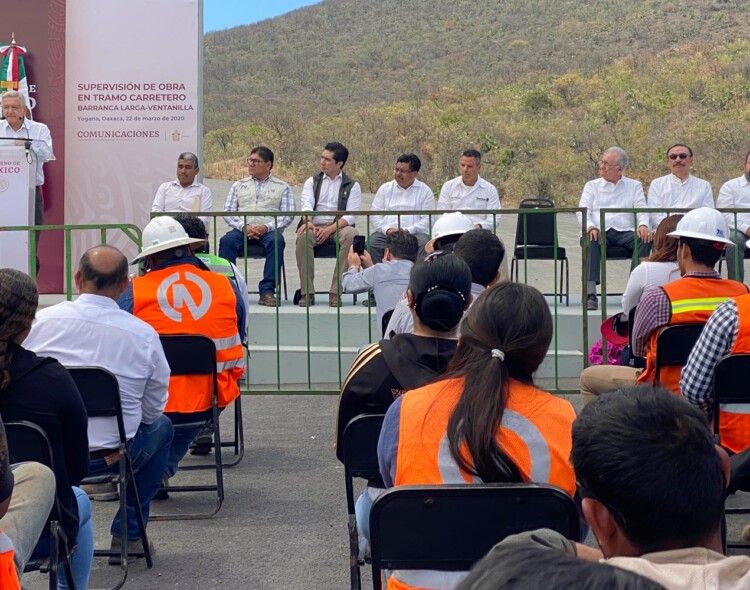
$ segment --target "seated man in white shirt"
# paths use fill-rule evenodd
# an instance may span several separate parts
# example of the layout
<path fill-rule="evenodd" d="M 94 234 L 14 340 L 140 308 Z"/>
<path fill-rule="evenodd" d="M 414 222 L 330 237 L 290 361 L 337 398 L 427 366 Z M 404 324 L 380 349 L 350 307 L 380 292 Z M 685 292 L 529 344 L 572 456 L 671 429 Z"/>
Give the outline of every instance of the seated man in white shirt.
<path fill-rule="evenodd" d="M 383 315 L 394 308 L 408 287 L 411 270 L 416 260 L 419 247 L 416 237 L 403 230 L 398 230 L 389 234 L 386 239 L 386 247 L 382 262 L 375 265 L 366 249 L 362 255 L 355 253 L 352 246 L 348 256 L 349 269 L 342 274 L 342 293 L 360 293 L 371 290 L 377 302 L 376 309 L 378 327 L 381 328 Z"/>
<path fill-rule="evenodd" d="M 385 247 L 386 236 L 400 228 L 404 229 L 417 237 L 420 253 L 429 239 L 430 215 L 398 215 L 397 212 L 402 211 L 434 210 L 436 206 L 434 195 L 430 187 L 416 178 L 422 165 L 417 154 L 403 154 L 397 158 L 393 180 L 383 184 L 378 190 L 372 203 L 371 210 L 388 212 L 384 215 L 374 215 L 370 217 L 369 251 L 374 263 L 381 262 Z"/>
<path fill-rule="evenodd" d="M 53 357 L 66 366 L 93 366 L 107 369 L 115 375 L 119 385 L 125 430 L 135 473 L 135 483 L 144 517 L 148 521 L 150 503 L 158 491 L 164 475 L 173 434 L 172 422 L 162 413 L 166 403 L 170 371 L 158 334 L 149 324 L 118 308 L 117 299 L 129 284 L 127 258 L 113 246 L 101 245 L 84 252 L 74 279 L 80 295 L 75 301 L 63 302 L 39 311 L 24 346 L 38 354 Z M 120 441 L 115 419 L 90 418 L 88 434 L 91 455 L 89 475 L 118 470 L 118 462 L 111 463 Z M 133 494 L 127 494 L 127 525 L 129 550 L 142 550 L 137 521 Z M 120 547 L 120 516 L 117 512 L 111 528 L 113 550 Z M 119 563 L 119 558 L 111 558 L 110 563 Z"/>
<path fill-rule="evenodd" d="M 693 152 L 689 146 L 682 144 L 675 144 L 668 149 L 666 153 L 667 158 L 666 163 L 670 174 L 654 179 L 649 186 L 647 197 L 648 208 L 681 208 L 694 209 L 702 207 L 714 208 L 714 203 L 712 189 L 709 182 L 694 176 L 690 173 L 693 161 Z M 655 231 L 659 223 L 667 216 L 667 212 L 656 212 L 650 214 L 650 231 Z"/>
<path fill-rule="evenodd" d="M 354 227 L 357 218 L 351 214 L 340 217 L 326 215 L 303 217 L 297 229 L 296 256 L 300 277 L 300 295 L 298 305 L 304 307 L 314 304 L 314 247 L 320 245 L 339 242 L 339 253 L 329 290 L 329 306 L 334 307 L 340 306 L 339 293 L 339 282 L 341 270 L 346 267 L 348 253 L 354 238 L 358 233 Z M 348 177 L 342 170 L 348 158 L 349 152 L 345 146 L 337 142 L 329 142 L 323 149 L 320 160 L 320 172 L 306 181 L 303 187 L 301 198 L 301 211 L 359 211 L 361 202 L 361 189 L 359 183 Z"/>
<path fill-rule="evenodd" d="M 581 196 L 579 207 L 586 208 L 586 227 L 581 229 L 588 233 L 590 244 L 588 260 L 587 310 L 596 310 L 598 306 L 596 287 L 600 280 L 601 242 L 607 246 L 617 246 L 625 248 L 631 256 L 637 243 L 639 259 L 648 255 L 650 248 L 649 244 L 652 238 L 649 228 L 648 213 L 637 213 L 637 237 L 635 231 L 633 213 L 612 213 L 605 215 L 605 228 L 600 228 L 600 210 L 606 208 L 646 208 L 647 206 L 641 182 L 625 177 L 623 173 L 629 162 L 627 153 L 619 147 L 611 147 L 604 152 L 599 163 L 600 178 L 587 182 Z M 577 213 L 578 220 L 582 225 L 582 215 Z"/>
<path fill-rule="evenodd" d="M 724 213 L 732 234 L 731 238 L 736 246 L 727 246 L 725 254 L 728 266 L 728 277 L 744 283 L 744 258 L 750 234 L 750 151 L 745 155 L 743 175 L 726 182 L 720 189 L 716 204 L 718 209 L 727 208 L 748 209 L 748 213 Z"/>
<path fill-rule="evenodd" d="M 152 207 L 152 212 L 186 212 L 190 213 L 205 212 L 211 212 L 213 208 L 213 197 L 209 188 L 195 180 L 200 170 L 197 156 L 190 152 L 183 152 L 178 157 L 176 175 L 176 179 L 160 185 L 156 193 Z M 208 227 L 209 223 L 209 217 L 200 217 L 201 221 Z"/>

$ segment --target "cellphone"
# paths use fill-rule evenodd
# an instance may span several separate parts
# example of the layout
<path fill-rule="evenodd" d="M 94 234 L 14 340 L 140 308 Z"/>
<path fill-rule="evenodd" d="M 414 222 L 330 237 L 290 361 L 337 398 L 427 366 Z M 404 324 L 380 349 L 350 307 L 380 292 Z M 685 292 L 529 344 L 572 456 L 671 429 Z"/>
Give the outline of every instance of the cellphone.
<path fill-rule="evenodd" d="M 365 244 L 366 240 L 365 236 L 358 235 L 353 237 L 353 252 L 358 255 L 362 255 L 365 250 Z"/>

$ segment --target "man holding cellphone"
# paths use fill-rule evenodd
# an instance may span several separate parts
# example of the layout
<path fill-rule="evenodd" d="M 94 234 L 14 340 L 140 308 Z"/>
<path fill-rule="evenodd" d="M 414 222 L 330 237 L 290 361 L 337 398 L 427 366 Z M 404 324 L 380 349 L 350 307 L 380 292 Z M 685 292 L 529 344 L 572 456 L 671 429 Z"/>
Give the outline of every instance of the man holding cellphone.
<path fill-rule="evenodd" d="M 403 228 L 387 234 L 383 262 L 374 264 L 371 256 L 364 248 L 365 236 L 355 236 L 353 244 L 349 251 L 347 260 L 349 267 L 342 275 L 341 284 L 343 293 L 360 293 L 372 290 L 376 301 L 377 326 L 381 327 L 383 314 L 394 308 L 408 286 L 410 273 L 417 256 L 419 247 L 417 238 Z"/>

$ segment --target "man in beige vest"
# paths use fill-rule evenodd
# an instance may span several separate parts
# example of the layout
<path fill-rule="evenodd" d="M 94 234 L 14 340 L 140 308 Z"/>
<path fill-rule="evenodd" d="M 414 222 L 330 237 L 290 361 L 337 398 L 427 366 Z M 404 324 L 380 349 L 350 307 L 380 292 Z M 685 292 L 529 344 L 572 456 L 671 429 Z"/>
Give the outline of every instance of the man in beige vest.
<path fill-rule="evenodd" d="M 224 208 L 225 212 L 254 212 L 256 215 L 246 215 L 244 219 L 238 216 L 228 216 L 223 218 L 232 229 L 220 239 L 219 256 L 235 264 L 236 258 L 244 253 L 245 245 L 262 245 L 266 254 L 263 277 L 259 284 L 259 304 L 272 307 L 277 306 L 276 287 L 276 280 L 283 262 L 285 243 L 282 231 L 292 222 L 292 216 L 270 216 L 268 212 L 295 211 L 294 199 L 290 186 L 271 174 L 274 161 L 274 153 L 266 146 L 259 146 L 252 149 L 247 161 L 250 176 L 235 182 L 230 189 Z"/>

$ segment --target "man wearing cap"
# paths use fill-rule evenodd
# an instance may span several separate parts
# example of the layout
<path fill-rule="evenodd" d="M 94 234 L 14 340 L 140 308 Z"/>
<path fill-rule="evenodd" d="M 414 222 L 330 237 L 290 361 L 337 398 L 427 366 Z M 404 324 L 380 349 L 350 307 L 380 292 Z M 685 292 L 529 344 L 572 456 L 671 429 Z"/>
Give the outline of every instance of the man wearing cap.
<path fill-rule="evenodd" d="M 580 378 L 580 390 L 585 404 L 604 392 L 617 387 L 624 387 L 638 383 L 655 383 L 656 340 L 662 328 L 671 325 L 705 323 L 713 311 L 725 300 L 748 292 L 747 287 L 736 281 L 722 279 L 714 268 L 729 241 L 726 221 L 716 209 L 704 207 L 691 211 L 680 220 L 675 231 L 667 235 L 679 238 L 677 258 L 682 278 L 645 293 L 636 310 L 632 338 L 635 356 L 646 356 L 646 368 L 642 370 L 629 367 L 613 365 L 591 366 L 582 372 Z M 663 367 L 660 372 L 659 384 L 680 395 L 679 382 L 681 367 Z"/>
<path fill-rule="evenodd" d="M 377 326 L 381 327 L 383 315 L 388 311 L 393 310 L 408 286 L 410 274 L 418 253 L 418 243 L 416 237 L 403 230 L 390 233 L 386 239 L 386 247 L 382 262 L 375 264 L 366 249 L 360 256 L 350 247 L 348 258 L 349 268 L 343 273 L 341 281 L 342 293 L 360 293 L 372 290 L 376 303 Z"/>
<path fill-rule="evenodd" d="M 119 299 L 119 306 L 152 326 L 160 335 L 177 334 L 200 334 L 210 338 L 215 342 L 218 374 L 219 407 L 224 408 L 239 395 L 237 381 L 244 372 L 244 356 L 240 334 L 244 333 L 245 311 L 241 295 L 226 276 L 212 272 L 192 254 L 191 244 L 205 244 L 203 239 L 189 238 L 184 228 L 174 218 L 163 216 L 152 219 L 143 231 L 143 250 L 132 262 L 143 261 L 147 273 L 133 279 Z M 170 378 L 168 399 L 165 412 L 175 425 L 208 420 L 212 417 L 211 403 L 212 393 L 203 376 L 175 376 Z M 201 429 L 196 427 L 176 429 L 165 472 L 166 478 L 174 475 L 178 464 Z"/>
<path fill-rule="evenodd" d="M 666 151 L 666 164 L 670 174 L 654 179 L 649 186 L 647 197 L 648 208 L 674 208 L 693 209 L 701 207 L 714 208 L 713 194 L 710 183 L 690 174 L 693 161 L 693 152 L 689 146 L 682 144 L 675 144 Z M 667 212 L 656 212 L 650 214 L 650 231 L 655 231 L 659 223 L 667 216 Z"/>
<path fill-rule="evenodd" d="M 176 175 L 176 179 L 168 182 L 162 183 L 157 190 L 152 207 L 152 212 L 185 212 L 192 213 L 213 211 L 213 198 L 210 189 L 195 180 L 200 170 L 197 156 L 190 152 L 183 152 L 178 157 Z M 209 223 L 209 217 L 199 217 L 206 227 Z"/>
<path fill-rule="evenodd" d="M 430 187 L 417 179 L 421 166 L 421 161 L 416 154 L 402 154 L 397 159 L 394 171 L 394 180 L 381 185 L 373 199 L 371 210 L 388 212 L 384 215 L 374 215 L 370 217 L 371 230 L 373 230 L 369 238 L 369 251 L 374 263 L 381 262 L 384 251 L 386 236 L 400 228 L 406 229 L 409 233 L 416 236 L 421 250 L 429 239 L 428 235 L 430 220 L 429 215 L 410 214 L 398 215 L 398 211 L 434 210 L 436 206 L 434 196 Z"/>
<path fill-rule="evenodd" d="M 747 244 L 750 237 L 750 151 L 745 155 L 743 174 L 736 178 L 730 180 L 723 184 L 719 192 L 716 203 L 717 208 L 732 209 L 747 209 L 749 212 L 727 213 L 723 214 L 732 232 L 733 244 L 726 248 L 726 258 L 728 262 L 728 277 L 744 282 L 744 257 L 746 253 Z"/>
<path fill-rule="evenodd" d="M 620 147 L 612 147 L 604 151 L 598 165 L 600 178 L 590 181 L 585 185 L 578 206 L 586 209 L 586 227 L 581 230 L 587 232 L 590 240 L 588 259 L 587 310 L 596 310 L 598 306 L 596 287 L 600 280 L 600 268 L 601 246 L 616 246 L 624 248 L 632 255 L 635 243 L 640 258 L 647 257 L 650 247 L 651 236 L 648 225 L 648 213 L 637 213 L 637 229 L 634 225 L 632 213 L 610 213 L 605 215 L 605 227 L 600 227 L 600 210 L 607 208 L 646 208 L 647 206 L 641 183 L 622 175 L 629 162 L 628 154 Z M 582 213 L 577 213 L 578 222 L 582 224 Z"/>

